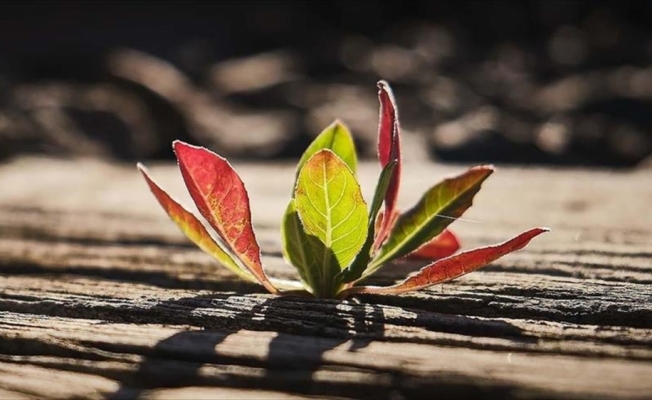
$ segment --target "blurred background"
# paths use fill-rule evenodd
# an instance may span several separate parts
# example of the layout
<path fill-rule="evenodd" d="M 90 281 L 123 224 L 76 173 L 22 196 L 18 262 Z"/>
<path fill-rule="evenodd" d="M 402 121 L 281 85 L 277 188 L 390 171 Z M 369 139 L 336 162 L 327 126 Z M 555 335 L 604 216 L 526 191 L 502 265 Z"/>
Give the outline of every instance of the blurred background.
<path fill-rule="evenodd" d="M 64 2 L 3 2 L 0 6 L 0 162 L 22 154 L 99 157 L 123 162 L 172 159 L 171 140 L 179 139 L 209 147 L 227 157 L 252 160 L 285 160 L 298 158 L 308 142 L 337 117 L 351 127 L 363 157 L 374 157 L 378 115 L 376 80 L 385 79 L 392 85 L 398 102 L 404 135 L 405 158 L 412 161 L 520 163 L 524 164 L 632 168 L 652 165 L 652 1 L 434 1 L 412 2 L 368 1 Z"/>

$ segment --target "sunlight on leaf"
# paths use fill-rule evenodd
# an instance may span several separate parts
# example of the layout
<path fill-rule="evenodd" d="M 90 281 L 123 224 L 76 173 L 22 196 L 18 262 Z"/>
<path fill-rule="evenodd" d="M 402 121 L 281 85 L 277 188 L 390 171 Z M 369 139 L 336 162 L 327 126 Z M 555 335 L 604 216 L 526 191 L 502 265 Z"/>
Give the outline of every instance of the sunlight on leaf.
<path fill-rule="evenodd" d="M 145 179 L 156 199 L 172 220 L 186 236 L 202 250 L 212 256 L 229 269 L 240 277 L 250 281 L 256 282 L 256 279 L 248 272 L 244 270 L 234 261 L 232 257 L 221 248 L 212 238 L 206 229 L 195 216 L 174 200 L 151 179 L 146 169 L 142 164 L 138 164 L 137 167 Z"/>
<path fill-rule="evenodd" d="M 357 166 L 357 158 L 355 145 L 351 134 L 348 128 L 341 121 L 336 120 L 319 134 L 308 147 L 304 152 L 297 166 L 297 176 L 305 164 L 314 154 L 323 149 L 329 149 L 334 153 L 348 166 L 351 171 L 355 174 Z"/>
<path fill-rule="evenodd" d="M 204 148 L 189 145 L 179 141 L 174 141 L 174 148 L 182 175 L 189 192 L 201 214 L 218 233 L 230 250 L 236 255 L 256 278 L 272 293 L 277 293 L 276 288 L 271 284 L 262 267 L 260 256 L 260 250 L 252 227 L 248 196 L 243 183 L 228 161 L 216 154 Z"/>
<path fill-rule="evenodd" d="M 358 279 L 366 269 L 371 257 L 372 246 L 374 242 L 376 223 L 377 217 L 384 200 L 385 194 L 389 186 L 390 180 L 397 163 L 396 161 L 392 161 L 385 166 L 381 172 L 374 195 L 369 215 L 367 231 L 367 236 L 363 246 L 349 267 L 343 270 L 338 279 L 341 279 L 342 283 L 347 283 L 352 282 Z"/>
<path fill-rule="evenodd" d="M 445 282 L 469 273 L 483 267 L 505 255 L 523 248 L 535 237 L 550 230 L 546 228 L 534 228 L 519 235 L 503 243 L 497 245 L 474 249 L 460 254 L 439 260 L 423 268 L 413 275 L 398 284 L 386 287 L 363 286 L 347 289 L 340 293 L 341 297 L 364 293 L 385 294 L 398 294 L 423 289 L 438 283 Z"/>
<path fill-rule="evenodd" d="M 378 156 L 381 167 L 383 168 L 390 162 L 395 161 L 396 165 L 390 179 L 389 186 L 386 192 L 384 201 L 385 203 L 384 216 L 391 216 L 383 220 L 378 229 L 374 244 L 374 249 L 379 248 L 385 241 L 395 221 L 397 201 L 400 184 L 401 168 L 400 127 L 398 117 L 398 111 L 393 93 L 388 83 L 381 80 L 378 84 L 378 98 L 380 103 L 378 137 Z"/>
<path fill-rule="evenodd" d="M 458 239 L 447 227 L 470 207 L 482 184 L 495 170 L 489 165 L 474 167 L 459 175 L 446 179 L 430 188 L 411 209 L 401 214 L 397 206 L 402 164 L 401 157 L 400 128 L 397 105 L 389 84 L 382 80 L 378 82 L 379 117 L 377 149 L 381 170 L 369 211 L 356 178 L 357 158 L 355 144 L 348 128 L 337 119 L 319 134 L 304 152 L 296 168 L 292 193 L 281 224 L 282 255 L 297 270 L 302 281 L 269 278 L 262 267 L 260 247 L 254 234 L 248 195 L 243 182 L 227 160 L 204 148 L 190 145 L 177 140 L 173 145 L 184 182 L 200 213 L 220 238 L 213 237 L 199 219 L 184 208 L 153 182 L 142 165 L 138 167 L 158 201 L 171 218 L 188 238 L 242 278 L 260 283 L 273 294 L 322 298 L 344 298 L 363 293 L 398 294 L 420 289 L 461 276 L 481 267 L 506 254 L 524 247 L 532 238 L 549 230 L 545 228 L 533 229 L 499 245 L 477 249 L 454 255 L 461 248 Z M 383 265 L 397 259 L 427 260 L 432 263 L 398 284 L 388 287 L 354 286 Z"/>
<path fill-rule="evenodd" d="M 482 182 L 494 171 L 492 166 L 480 166 L 471 168 L 463 174 L 444 180 L 427 191 L 418 203 L 411 209 L 400 215 L 379 255 L 368 269 L 367 274 L 372 272 L 384 263 L 408 254 L 441 233 L 454 219 L 460 217 L 464 211 L 471 206 L 474 196 L 480 189 Z"/>
<path fill-rule="evenodd" d="M 406 258 L 413 259 L 422 259 L 434 261 L 454 254 L 460 247 L 459 241 L 450 230 L 446 229 L 444 231 L 426 243 L 407 255 Z"/>
<path fill-rule="evenodd" d="M 333 289 L 324 285 L 332 285 L 335 276 L 352 261 L 363 245 L 366 237 L 368 213 L 359 185 L 353 173 L 339 157 L 329 150 L 323 149 L 311 157 L 300 172 L 295 194 L 295 204 L 298 214 L 316 257 L 320 257 L 321 287 L 313 289 L 320 292 Z"/>

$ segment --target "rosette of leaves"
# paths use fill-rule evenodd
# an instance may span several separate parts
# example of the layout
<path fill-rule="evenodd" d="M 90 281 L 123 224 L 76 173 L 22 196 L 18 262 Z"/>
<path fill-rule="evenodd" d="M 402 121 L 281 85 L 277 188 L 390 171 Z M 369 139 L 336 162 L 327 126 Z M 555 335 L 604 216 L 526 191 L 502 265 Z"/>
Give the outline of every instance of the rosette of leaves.
<path fill-rule="evenodd" d="M 343 123 L 336 121 L 325 129 L 309 146 L 301 158 L 296 169 L 294 189 L 281 224 L 283 256 L 299 272 L 300 282 L 280 280 L 268 277 L 261 262 L 260 248 L 253 229 L 248 195 L 242 180 L 227 160 L 207 149 L 175 141 L 173 146 L 184 182 L 198 210 L 217 235 L 212 236 L 199 219 L 173 199 L 152 180 L 142 164 L 138 167 L 158 202 L 186 236 L 200 248 L 241 278 L 260 284 L 273 294 L 300 294 L 323 298 L 344 298 L 361 293 L 398 294 L 421 289 L 470 273 L 507 254 L 522 248 L 548 228 L 533 228 L 502 243 L 458 253 L 459 243 L 456 237 L 447 227 L 470 207 L 482 184 L 495 171 L 491 165 L 476 166 L 458 175 L 447 178 L 428 189 L 414 206 L 402 213 L 397 207 L 401 170 L 400 128 L 397 108 L 390 86 L 382 80 L 377 84 L 380 109 L 378 136 L 378 157 L 381 169 L 374 195 L 369 206 L 365 201 L 356 177 L 357 155 L 352 135 Z M 402 258 L 418 258 L 427 261 L 425 266 L 396 284 L 387 287 L 365 286 L 362 281 L 383 265 Z"/>

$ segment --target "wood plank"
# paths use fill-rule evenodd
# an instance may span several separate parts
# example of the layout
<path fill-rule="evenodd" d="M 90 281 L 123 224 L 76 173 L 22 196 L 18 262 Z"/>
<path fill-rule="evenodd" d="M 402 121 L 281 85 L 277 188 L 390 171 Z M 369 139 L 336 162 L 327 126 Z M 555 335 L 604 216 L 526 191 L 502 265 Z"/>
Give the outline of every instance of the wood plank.
<path fill-rule="evenodd" d="M 205 398 L 226 397 L 249 398 L 420 398 L 424 396 L 526 398 L 652 398 L 652 217 L 649 212 L 652 189 L 645 173 L 500 167 L 465 218 L 452 226 L 467 247 L 495 243 L 533 225 L 547 225 L 554 229 L 523 250 L 472 274 L 428 290 L 396 297 L 364 296 L 345 301 L 272 297 L 255 285 L 239 281 L 190 244 L 166 218 L 133 167 L 86 160 L 24 159 L 0 167 L 0 200 L 0 398 Z M 297 275 L 281 258 L 278 226 L 290 188 L 294 165 L 235 164 L 250 192 L 256 230 L 260 238 L 265 267 L 274 276 L 289 278 Z M 401 204 L 405 208 L 419 197 L 426 176 L 430 182 L 463 169 L 462 165 L 408 164 Z M 155 165 L 150 169 L 163 186 L 190 204 L 173 165 Z M 385 267 L 370 282 L 390 284 L 419 266 L 403 264 Z M 378 171 L 376 165 L 363 162 L 359 173 L 367 196 Z"/>

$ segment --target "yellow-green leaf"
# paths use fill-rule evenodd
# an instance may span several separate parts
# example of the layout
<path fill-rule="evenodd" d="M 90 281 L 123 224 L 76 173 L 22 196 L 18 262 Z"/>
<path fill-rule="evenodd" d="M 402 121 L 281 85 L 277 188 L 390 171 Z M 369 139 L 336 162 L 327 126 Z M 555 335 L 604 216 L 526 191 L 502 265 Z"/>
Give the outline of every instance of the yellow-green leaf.
<path fill-rule="evenodd" d="M 389 186 L 391 178 L 397 165 L 397 161 L 391 161 L 385 166 L 381 172 L 371 205 L 367 229 L 367 236 L 364 245 L 351 264 L 341 272 L 339 278 L 342 283 L 348 283 L 359 279 L 367 267 L 371 257 L 371 252 L 374 241 L 376 229 L 375 228 L 377 216 L 379 212 Z"/>
<path fill-rule="evenodd" d="M 364 244 L 367 234 L 368 211 L 358 183 L 353 173 L 343 160 L 330 150 L 322 149 L 313 155 L 304 165 L 299 174 L 295 194 L 295 206 L 307 238 L 319 266 L 319 282 L 312 287 L 316 297 L 331 296 L 338 288 L 333 287 L 336 275 L 351 262 Z"/>

